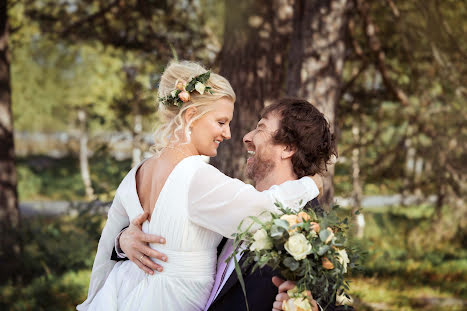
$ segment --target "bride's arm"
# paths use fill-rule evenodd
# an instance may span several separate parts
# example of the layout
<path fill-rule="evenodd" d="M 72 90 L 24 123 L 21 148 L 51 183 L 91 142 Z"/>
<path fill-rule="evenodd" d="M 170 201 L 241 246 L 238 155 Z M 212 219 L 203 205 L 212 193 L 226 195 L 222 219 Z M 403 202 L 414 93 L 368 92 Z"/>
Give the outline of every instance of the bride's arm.
<path fill-rule="evenodd" d="M 115 262 L 110 259 L 114 246 L 115 238 L 122 228 L 129 225 L 129 218 L 120 200 L 119 190 L 118 189 L 108 213 L 108 218 L 99 241 L 98 248 L 92 270 L 87 300 L 77 306 L 77 310 L 86 310 L 98 291 L 101 289 L 113 267 Z"/>
<path fill-rule="evenodd" d="M 288 181 L 280 185 L 276 185 L 265 191 L 261 192 L 257 191 L 254 187 L 239 180 L 231 178 L 225 175 L 211 165 L 205 165 L 198 170 L 193 177 L 188 194 L 190 219 L 196 224 L 221 234 L 226 237 L 230 237 L 235 233 L 240 222 L 247 216 L 256 216 L 265 211 L 270 211 L 277 212 L 277 208 L 274 204 L 277 200 L 287 206 L 298 210 L 309 201 L 318 196 L 319 191 L 316 185 L 312 179 L 308 177 L 304 177 L 298 180 Z"/>

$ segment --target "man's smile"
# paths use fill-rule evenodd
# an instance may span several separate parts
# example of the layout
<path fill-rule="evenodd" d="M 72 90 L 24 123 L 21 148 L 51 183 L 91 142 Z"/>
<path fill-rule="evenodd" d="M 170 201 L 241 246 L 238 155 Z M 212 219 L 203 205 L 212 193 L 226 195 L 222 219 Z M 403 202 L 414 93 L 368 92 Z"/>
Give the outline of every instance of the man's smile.
<path fill-rule="evenodd" d="M 250 163 L 253 159 L 256 154 L 256 152 L 252 150 L 249 150 L 247 151 L 248 153 L 247 163 Z"/>

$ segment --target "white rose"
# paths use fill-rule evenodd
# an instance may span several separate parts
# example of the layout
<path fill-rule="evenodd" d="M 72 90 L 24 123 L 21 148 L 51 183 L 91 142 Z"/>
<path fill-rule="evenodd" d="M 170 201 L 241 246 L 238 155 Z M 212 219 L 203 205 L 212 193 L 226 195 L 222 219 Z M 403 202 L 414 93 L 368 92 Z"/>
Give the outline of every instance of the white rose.
<path fill-rule="evenodd" d="M 348 298 L 343 294 L 339 295 L 336 295 L 336 305 L 352 305 L 353 303 L 353 299 L 349 296 L 351 298 Z"/>
<path fill-rule="evenodd" d="M 292 235 L 284 245 L 284 246 L 288 253 L 292 255 L 293 256 L 295 260 L 301 260 L 305 258 L 311 252 L 312 246 L 303 234 L 299 233 L 300 234 L 296 234 Z"/>
<path fill-rule="evenodd" d="M 283 301 L 282 310 L 289 311 L 308 311 L 312 310 L 312 308 L 307 298 L 299 297 L 301 298 L 291 298 L 285 301 Z"/>
<path fill-rule="evenodd" d="M 176 94 L 177 90 L 174 90 L 170 93 L 172 97 L 176 97 Z"/>
<path fill-rule="evenodd" d="M 262 229 L 260 229 L 253 235 L 254 241 L 250 247 L 251 252 L 252 251 L 266 249 L 271 249 L 273 245 L 272 241 L 271 240 L 268 236 L 266 230 Z"/>
<path fill-rule="evenodd" d="M 343 271 L 345 274 L 347 271 L 347 266 L 350 261 L 348 257 L 348 255 L 345 249 L 339 249 L 337 258 L 339 262 L 343 265 L 344 270 Z"/>
<path fill-rule="evenodd" d="M 204 93 L 205 89 L 206 88 L 204 84 L 200 82 L 197 82 L 195 85 L 195 89 L 202 95 Z"/>

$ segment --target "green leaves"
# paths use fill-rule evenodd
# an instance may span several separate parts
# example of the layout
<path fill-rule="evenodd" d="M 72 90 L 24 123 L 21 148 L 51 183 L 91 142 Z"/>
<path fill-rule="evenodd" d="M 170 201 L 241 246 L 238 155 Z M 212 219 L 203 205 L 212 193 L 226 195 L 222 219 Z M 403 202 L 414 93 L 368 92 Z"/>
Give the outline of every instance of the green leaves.
<path fill-rule="evenodd" d="M 331 232 L 329 230 L 325 229 L 326 230 L 321 230 L 319 234 L 320 240 L 324 243 L 328 238 L 331 234 Z"/>
<path fill-rule="evenodd" d="M 294 271 L 298 269 L 300 265 L 301 264 L 292 257 L 286 257 L 283 261 L 284 265 L 292 271 Z"/>
<path fill-rule="evenodd" d="M 276 239 L 280 239 L 284 237 L 284 233 L 288 232 L 286 231 L 288 230 L 284 230 L 282 227 L 275 225 L 274 224 L 271 228 L 270 234 L 271 238 Z"/>
<path fill-rule="evenodd" d="M 330 246 L 328 245 L 323 245 L 319 247 L 318 254 L 320 256 L 324 255 L 324 254 L 330 250 Z"/>
<path fill-rule="evenodd" d="M 275 225 L 284 229 L 287 230 L 289 229 L 289 224 L 286 220 L 280 219 L 274 219 L 273 222 Z"/>

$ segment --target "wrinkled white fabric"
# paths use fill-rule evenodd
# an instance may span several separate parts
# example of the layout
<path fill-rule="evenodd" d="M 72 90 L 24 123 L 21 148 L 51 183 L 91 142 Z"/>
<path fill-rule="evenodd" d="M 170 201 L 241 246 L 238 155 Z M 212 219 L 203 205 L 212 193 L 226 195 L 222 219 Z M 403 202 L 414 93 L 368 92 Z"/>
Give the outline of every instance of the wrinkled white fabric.
<path fill-rule="evenodd" d="M 116 236 L 133 219 L 143 212 L 136 190 L 135 174 L 141 163 L 132 169 L 123 180 L 118 188 L 101 237 L 92 271 L 87 301 L 77 306 L 77 310 L 168 310 L 179 311 L 202 310 L 209 297 L 216 271 L 216 248 L 223 235 L 229 237 L 235 232 L 240 221 L 246 216 L 257 215 L 265 210 L 277 210 L 273 203 L 277 200 L 295 207 L 300 207 L 318 195 L 318 190 L 311 178 L 306 177 L 296 181 L 291 181 L 259 193 L 252 186 L 226 176 L 210 165 L 204 162 L 200 156 L 194 156 L 183 159 L 173 170 L 158 197 L 151 219 L 143 224 L 143 232 L 159 235 L 166 238 L 166 244 L 151 244 L 150 246 L 168 256 L 168 263 L 152 259 L 164 268 L 164 272 L 147 275 L 131 261 L 115 262 L 110 259 Z"/>

